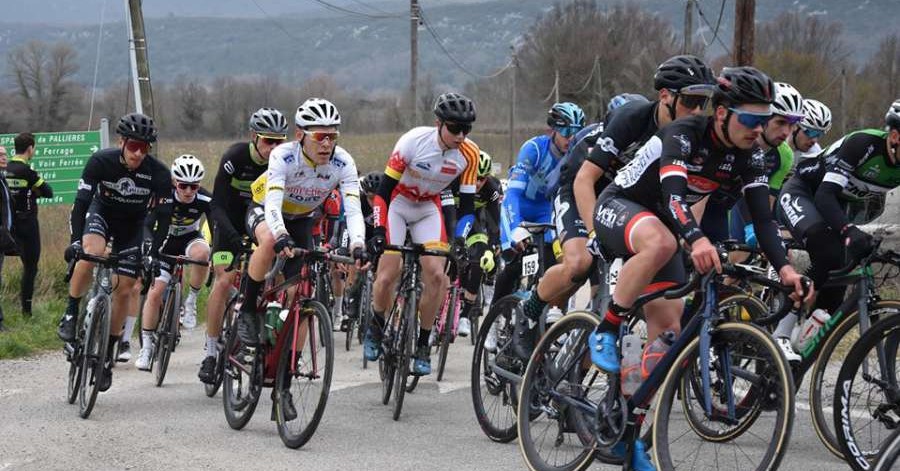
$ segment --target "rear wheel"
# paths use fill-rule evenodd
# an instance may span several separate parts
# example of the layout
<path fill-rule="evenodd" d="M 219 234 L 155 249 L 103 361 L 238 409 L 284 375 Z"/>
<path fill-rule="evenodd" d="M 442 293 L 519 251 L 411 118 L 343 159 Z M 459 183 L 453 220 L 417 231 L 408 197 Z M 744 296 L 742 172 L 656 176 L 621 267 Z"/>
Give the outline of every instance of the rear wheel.
<path fill-rule="evenodd" d="M 223 375 L 223 403 L 225 416 L 230 427 L 236 430 L 242 429 L 251 419 L 258 403 L 263 380 L 262 375 L 262 360 L 258 352 L 253 354 L 252 361 L 246 363 L 242 357 L 245 353 L 237 336 L 236 328 L 228 332 L 225 350 L 225 361 Z"/>
<path fill-rule="evenodd" d="M 276 375 L 276 420 L 283 443 L 290 448 L 298 448 L 307 442 L 314 434 L 324 412 L 329 394 L 333 368 L 333 346 L 332 327 L 328 311 L 319 302 L 307 301 L 289 318 L 285 328 Z"/>
<path fill-rule="evenodd" d="M 445 304 L 445 310 L 441 313 L 444 317 L 443 324 L 443 331 L 439 334 L 440 342 L 438 369 L 436 378 L 438 382 L 442 381 L 450 345 L 453 339 L 453 323 L 455 318 L 455 314 L 459 301 L 457 288 L 454 286 L 448 292 L 448 297 Z"/>
<path fill-rule="evenodd" d="M 97 395 L 99 391 L 99 383 L 104 372 L 108 347 L 109 327 L 109 296 L 101 295 L 96 297 L 85 335 L 84 351 L 82 355 L 82 360 L 79 399 L 80 416 L 85 419 L 89 416 L 95 404 Z"/>

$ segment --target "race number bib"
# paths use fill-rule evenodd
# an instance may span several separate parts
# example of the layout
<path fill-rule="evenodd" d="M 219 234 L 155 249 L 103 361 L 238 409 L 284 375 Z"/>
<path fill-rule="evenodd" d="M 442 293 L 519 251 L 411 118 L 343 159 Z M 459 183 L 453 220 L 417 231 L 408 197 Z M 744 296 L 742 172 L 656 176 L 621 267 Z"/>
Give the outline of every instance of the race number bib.
<path fill-rule="evenodd" d="M 539 264 L 539 254 L 535 253 L 528 255 L 524 256 L 522 260 L 522 276 L 525 277 L 533 275 L 538 272 Z"/>

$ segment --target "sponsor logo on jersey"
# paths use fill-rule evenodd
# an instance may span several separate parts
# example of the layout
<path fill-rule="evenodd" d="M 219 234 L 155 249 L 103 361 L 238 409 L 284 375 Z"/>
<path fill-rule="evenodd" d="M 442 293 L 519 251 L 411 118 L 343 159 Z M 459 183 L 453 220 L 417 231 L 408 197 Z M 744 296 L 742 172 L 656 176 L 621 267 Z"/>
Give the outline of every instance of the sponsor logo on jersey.
<path fill-rule="evenodd" d="M 456 175 L 457 173 L 457 169 L 455 166 L 447 165 L 446 165 L 441 167 L 440 172 L 444 174 L 452 175 Z"/>
<path fill-rule="evenodd" d="M 596 219 L 604 226 L 608 228 L 613 228 L 617 219 L 617 215 L 615 209 L 610 207 L 601 206 L 597 212 Z"/>
<path fill-rule="evenodd" d="M 691 143 L 687 136 L 683 134 L 679 134 L 671 136 L 679 143 L 682 155 L 686 156 L 691 153 Z"/>
<path fill-rule="evenodd" d="M 599 139 L 595 145 L 599 145 L 602 150 L 616 156 L 619 154 L 619 150 L 617 149 L 613 140 L 609 137 Z"/>
<path fill-rule="evenodd" d="M 431 167 L 430 163 L 426 162 L 417 162 L 414 166 L 425 171 L 430 171 Z"/>
<path fill-rule="evenodd" d="M 93 187 L 89 184 L 85 183 L 83 179 L 79 179 L 78 188 L 78 190 L 82 190 L 91 191 Z"/>
<path fill-rule="evenodd" d="M 152 178 L 150 175 L 139 173 L 134 174 L 139 178 L 148 180 L 152 180 Z"/>
<path fill-rule="evenodd" d="M 704 194 L 711 193 L 719 187 L 719 183 L 713 180 L 707 179 L 707 178 L 695 175 L 688 175 L 688 187 L 691 191 Z"/>
<path fill-rule="evenodd" d="M 150 189 L 137 186 L 135 182 L 130 178 L 124 177 L 115 182 L 103 181 L 104 185 L 109 189 L 113 190 L 122 196 L 145 196 L 150 194 Z"/>
<path fill-rule="evenodd" d="M 223 165 L 223 169 L 229 174 L 233 174 L 234 172 L 234 166 L 232 162 L 228 161 Z"/>
<path fill-rule="evenodd" d="M 795 227 L 805 216 L 802 212 L 802 207 L 799 202 L 799 197 L 795 197 L 792 201 L 789 193 L 785 193 L 780 196 L 779 201 L 783 210 L 791 225 Z"/>

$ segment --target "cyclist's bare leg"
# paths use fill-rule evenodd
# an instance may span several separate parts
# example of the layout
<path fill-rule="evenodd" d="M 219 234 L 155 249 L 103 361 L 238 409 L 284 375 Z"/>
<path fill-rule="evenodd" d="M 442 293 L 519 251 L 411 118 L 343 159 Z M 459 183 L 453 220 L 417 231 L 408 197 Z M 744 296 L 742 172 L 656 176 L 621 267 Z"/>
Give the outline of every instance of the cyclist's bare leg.
<path fill-rule="evenodd" d="M 208 274 L 208 266 L 190 265 L 190 274 L 189 283 L 191 287 L 198 289 L 202 286 L 206 279 Z M 189 248 L 187 256 L 192 259 L 197 260 L 208 260 L 210 255 L 210 247 L 205 243 L 193 243 Z"/>
<path fill-rule="evenodd" d="M 375 280 L 373 284 L 373 294 L 372 298 L 373 306 L 373 311 L 381 313 L 385 313 L 390 305 L 392 304 L 395 291 L 400 278 L 401 266 L 402 260 L 400 254 L 396 253 L 383 253 L 380 258 Z"/>
<path fill-rule="evenodd" d="M 263 281 L 267 272 L 272 266 L 273 260 L 275 256 L 274 250 L 275 240 L 265 221 L 258 224 L 255 230 L 255 235 L 257 243 L 257 248 L 251 255 L 248 268 L 248 273 L 251 278 L 256 281 Z"/>
<path fill-rule="evenodd" d="M 138 279 L 120 275 L 117 278 L 117 284 L 112 296 L 110 326 L 118 326 L 116 330 L 111 330 L 113 336 L 118 337 L 121 332 L 121 326 L 123 326 L 130 308 L 134 305 L 135 287 Z"/>
<path fill-rule="evenodd" d="M 79 260 L 74 267 L 72 276 L 69 285 L 69 296 L 76 298 L 80 298 L 84 296 L 90 287 L 94 264 L 83 260 Z M 82 246 L 85 253 L 91 255 L 102 256 L 106 249 L 106 239 L 99 235 L 95 234 L 85 234 L 82 238 Z"/>
<path fill-rule="evenodd" d="M 150 331 L 155 330 L 158 324 L 159 314 L 162 298 L 166 285 L 161 279 L 156 279 L 147 294 L 145 300 L 142 312 L 142 317 L 141 326 L 143 330 Z"/>
<path fill-rule="evenodd" d="M 420 305 L 420 315 L 421 325 L 423 329 L 428 330 L 434 325 L 434 321 L 449 285 L 449 280 L 444 271 L 445 260 L 443 257 L 427 256 L 422 256 L 420 260 L 422 271 L 423 290 Z"/>
<path fill-rule="evenodd" d="M 613 297 L 614 302 L 620 306 L 630 307 L 652 281 L 659 270 L 665 266 L 678 250 L 677 242 L 674 236 L 666 226 L 658 219 L 654 217 L 649 217 L 644 219 L 632 229 L 631 241 L 635 254 L 625 262 L 619 272 L 617 285 Z"/>
<path fill-rule="evenodd" d="M 225 304 L 228 299 L 233 282 L 233 278 L 237 274 L 237 270 L 225 272 L 226 265 L 216 265 L 214 268 L 215 275 L 213 285 L 207 300 L 207 333 L 208 337 L 217 338 L 221 335 Z"/>
<path fill-rule="evenodd" d="M 567 240 L 563 245 L 563 257 L 562 262 L 549 268 L 539 282 L 537 288 L 538 296 L 552 305 L 563 306 L 566 300 L 579 289 L 586 279 L 592 262 L 592 257 L 586 248 L 587 238 L 578 237 Z M 572 279 L 581 279 L 581 282 L 576 282 Z"/>
<path fill-rule="evenodd" d="M 684 308 L 684 301 L 680 299 L 673 300 L 665 299 L 657 299 L 646 304 L 643 308 L 647 324 L 647 345 L 653 342 L 659 334 L 667 330 L 671 330 L 677 334 L 680 333 L 681 325 L 681 319 Z"/>

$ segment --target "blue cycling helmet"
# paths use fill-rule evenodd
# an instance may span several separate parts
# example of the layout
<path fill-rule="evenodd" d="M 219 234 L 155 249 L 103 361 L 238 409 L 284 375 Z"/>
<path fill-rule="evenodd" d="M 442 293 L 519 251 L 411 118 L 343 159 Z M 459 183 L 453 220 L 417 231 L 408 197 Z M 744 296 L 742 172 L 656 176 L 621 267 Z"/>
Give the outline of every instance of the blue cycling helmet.
<path fill-rule="evenodd" d="M 579 130 L 584 127 L 585 119 L 584 113 L 578 105 L 568 102 L 561 102 L 553 105 L 548 112 L 547 124 L 552 128 L 558 130 L 569 130 L 573 136 Z"/>
<path fill-rule="evenodd" d="M 649 100 L 644 96 L 639 94 L 629 93 L 622 93 L 612 98 L 609 103 L 607 109 L 607 113 L 610 113 L 614 110 L 632 101 L 638 101 L 642 102 L 649 103 Z"/>

